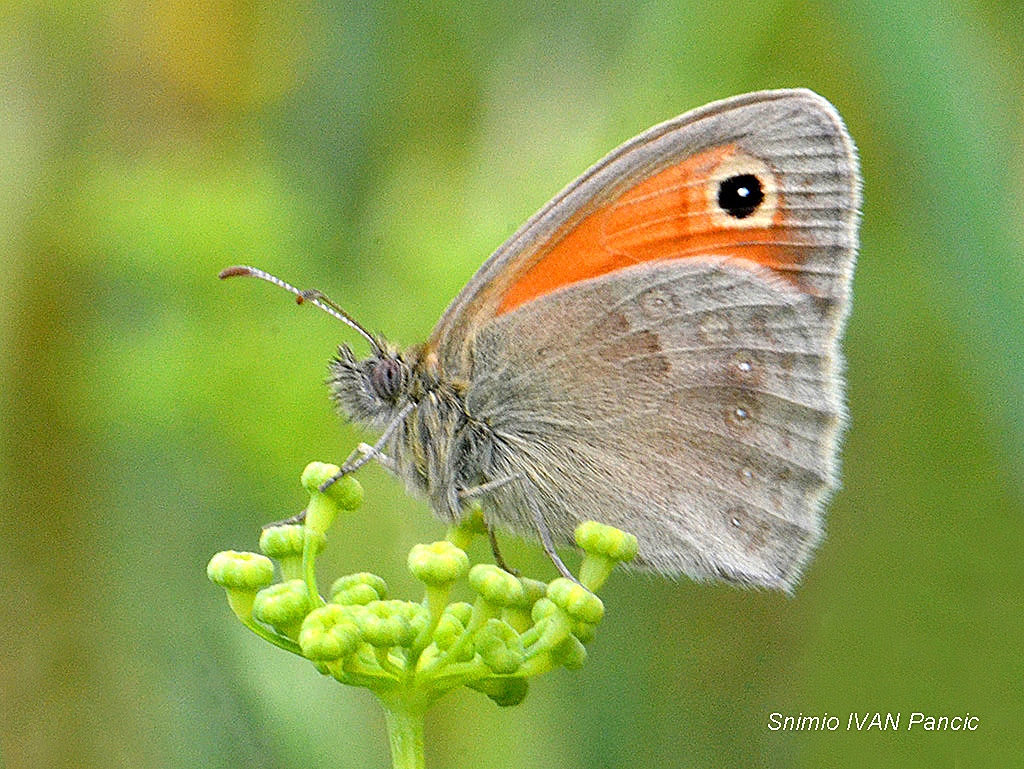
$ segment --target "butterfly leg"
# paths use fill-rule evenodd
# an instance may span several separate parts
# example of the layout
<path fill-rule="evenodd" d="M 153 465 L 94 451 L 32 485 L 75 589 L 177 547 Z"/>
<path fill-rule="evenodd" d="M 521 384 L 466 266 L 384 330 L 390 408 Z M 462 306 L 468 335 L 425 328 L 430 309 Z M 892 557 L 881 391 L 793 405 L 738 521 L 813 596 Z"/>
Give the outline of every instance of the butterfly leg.
<path fill-rule="evenodd" d="M 460 499 L 465 500 L 481 496 L 504 486 L 514 481 L 522 480 L 522 476 L 518 474 L 514 474 L 500 479 L 459 491 L 458 495 Z"/>
<path fill-rule="evenodd" d="M 295 515 L 285 519 L 264 524 L 261 528 L 262 531 L 272 527 L 288 525 L 299 525 L 304 522 L 306 514 L 306 509 L 304 509 Z"/>
<path fill-rule="evenodd" d="M 519 570 L 510 567 L 504 559 L 500 551 L 495 529 L 489 525 L 486 526 L 493 557 L 496 564 L 503 570 L 517 577 L 520 576 Z"/>
<path fill-rule="evenodd" d="M 459 491 L 458 495 L 461 500 L 466 500 L 485 495 L 490 492 L 504 486 L 513 481 L 518 480 L 522 477 L 517 474 Z M 485 522 L 492 552 L 496 563 L 500 568 L 513 575 L 518 577 L 520 572 L 507 564 L 500 551 L 494 528 L 490 524 Z"/>
<path fill-rule="evenodd" d="M 374 447 L 366 443 L 359 443 L 356 449 L 346 462 L 346 463 L 355 457 L 356 452 L 364 455 L 371 454 L 371 458 L 375 460 L 385 469 L 395 475 L 398 475 L 398 469 L 394 460 L 382 452 L 375 451 Z"/>
<path fill-rule="evenodd" d="M 556 552 L 550 533 L 544 520 L 539 506 L 536 502 L 529 484 L 524 481 L 522 487 L 543 547 L 549 558 L 562 576 L 588 590 L 569 570 Z"/>
<path fill-rule="evenodd" d="M 482 495 L 515 481 L 519 481 L 522 487 L 544 550 L 561 575 L 577 584 L 581 584 L 560 558 L 556 551 L 549 531 L 534 497 L 531 489 L 525 478 L 519 474 L 515 474 L 458 492 L 461 499 L 467 499 Z M 505 565 L 497 549 L 497 543 L 492 529 L 488 525 L 488 531 L 491 538 L 492 548 L 497 564 L 509 573 L 518 574 Z"/>
<path fill-rule="evenodd" d="M 406 417 L 415 407 L 415 403 L 410 402 L 399 412 L 383 432 L 378 441 L 366 450 L 362 450 L 362 445 L 355 449 L 336 474 L 321 485 L 319 490 L 323 492 L 343 477 L 357 470 L 371 460 L 383 456 L 382 448 L 403 423 Z"/>

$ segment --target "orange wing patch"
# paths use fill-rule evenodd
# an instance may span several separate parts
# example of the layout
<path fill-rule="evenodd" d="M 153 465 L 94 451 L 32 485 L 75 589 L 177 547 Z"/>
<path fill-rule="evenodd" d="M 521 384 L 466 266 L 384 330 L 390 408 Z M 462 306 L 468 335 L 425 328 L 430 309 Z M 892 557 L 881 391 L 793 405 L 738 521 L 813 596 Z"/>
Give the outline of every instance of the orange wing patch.
<path fill-rule="evenodd" d="M 777 180 L 769 167 L 760 160 L 729 145 L 695 155 L 648 178 L 577 221 L 566 224 L 563 234 L 552 237 L 551 246 L 538 252 L 518 276 L 512 277 L 496 311 L 498 316 L 561 287 L 647 261 L 675 259 L 698 256 L 730 256 L 773 269 L 796 268 L 799 258 L 795 232 L 785 226 Z"/>

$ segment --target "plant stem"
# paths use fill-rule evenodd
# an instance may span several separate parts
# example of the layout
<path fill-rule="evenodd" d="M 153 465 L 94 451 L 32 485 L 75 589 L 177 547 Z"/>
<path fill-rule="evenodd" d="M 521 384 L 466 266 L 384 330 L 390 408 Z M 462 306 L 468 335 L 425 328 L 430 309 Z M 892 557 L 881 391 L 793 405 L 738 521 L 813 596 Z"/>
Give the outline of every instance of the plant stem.
<path fill-rule="evenodd" d="M 302 557 L 302 561 L 303 571 L 309 597 L 313 607 L 317 608 L 325 605 L 325 601 L 319 594 L 316 583 L 315 560 L 315 553 L 313 541 L 313 532 L 306 528 Z"/>
<path fill-rule="evenodd" d="M 419 708 L 406 701 L 399 699 L 389 699 L 384 705 L 393 765 L 393 769 L 425 769 L 424 746 L 424 708 Z"/>
<path fill-rule="evenodd" d="M 247 620 L 243 620 L 243 624 L 258 636 L 280 648 L 304 658 L 304 656 L 298 644 L 294 641 L 278 634 L 261 625 L 251 618 Z"/>

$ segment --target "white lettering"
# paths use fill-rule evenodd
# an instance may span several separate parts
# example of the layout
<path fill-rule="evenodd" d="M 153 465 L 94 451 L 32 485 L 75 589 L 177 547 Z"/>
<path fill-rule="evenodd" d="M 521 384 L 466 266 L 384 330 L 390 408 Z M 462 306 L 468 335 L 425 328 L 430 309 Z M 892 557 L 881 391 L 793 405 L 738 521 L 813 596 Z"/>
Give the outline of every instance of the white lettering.
<path fill-rule="evenodd" d="M 954 731 L 977 731 L 980 725 L 980 718 L 968 712 L 960 714 L 928 714 L 921 712 L 911 712 L 905 721 L 902 712 L 862 712 L 852 711 L 847 714 L 845 729 L 849 731 L 899 731 L 901 724 L 905 723 L 908 731 L 918 727 L 919 731 L 937 732 Z M 800 713 L 788 715 L 776 711 L 768 714 L 767 723 L 769 731 L 836 731 L 842 728 L 841 718 L 826 711 L 816 715 Z"/>
<path fill-rule="evenodd" d="M 920 725 L 925 731 L 953 731 L 968 730 L 973 731 L 977 729 L 979 720 L 978 716 L 972 716 L 968 712 L 961 716 L 952 716 L 942 715 L 937 717 L 926 715 L 922 713 L 913 713 L 908 723 L 908 731 L 915 725 Z"/>

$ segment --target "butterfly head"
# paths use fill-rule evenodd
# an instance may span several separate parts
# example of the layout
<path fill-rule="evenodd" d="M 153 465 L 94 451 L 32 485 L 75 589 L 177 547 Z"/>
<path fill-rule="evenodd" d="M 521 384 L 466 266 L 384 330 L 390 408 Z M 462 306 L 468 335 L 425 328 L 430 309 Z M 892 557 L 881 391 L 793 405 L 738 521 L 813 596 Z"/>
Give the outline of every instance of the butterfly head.
<path fill-rule="evenodd" d="M 388 424 L 413 396 L 413 369 L 406 357 L 394 346 L 380 339 L 368 357 L 357 359 L 348 345 L 340 345 L 337 356 L 330 362 L 328 383 L 333 398 L 339 411 L 349 420 L 379 429 Z"/>

